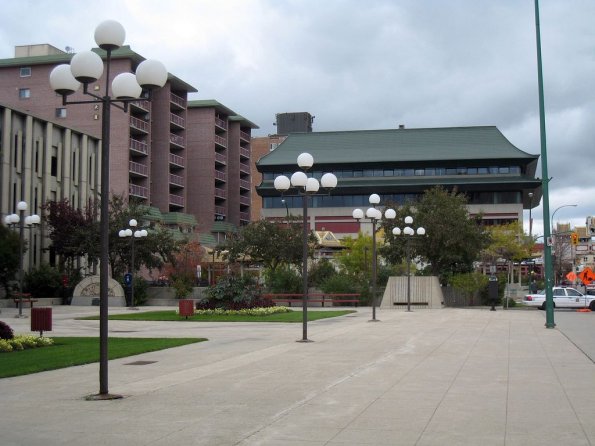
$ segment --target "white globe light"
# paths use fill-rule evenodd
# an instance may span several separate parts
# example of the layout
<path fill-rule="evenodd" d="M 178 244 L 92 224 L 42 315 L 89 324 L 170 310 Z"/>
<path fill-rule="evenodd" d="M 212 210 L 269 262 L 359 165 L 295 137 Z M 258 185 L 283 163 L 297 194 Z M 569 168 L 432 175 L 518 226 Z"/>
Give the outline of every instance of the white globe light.
<path fill-rule="evenodd" d="M 376 209 L 374 208 L 368 208 L 366 211 L 366 217 L 372 219 L 376 219 L 377 214 L 376 213 Z"/>
<path fill-rule="evenodd" d="M 122 238 L 126 237 L 126 232 L 125 230 L 121 230 L 118 232 L 118 236 Z"/>
<path fill-rule="evenodd" d="M 401 229 L 397 227 L 394 227 L 392 231 L 393 235 L 397 235 L 395 236 L 401 235 Z"/>
<path fill-rule="evenodd" d="M 135 75 L 131 73 L 121 73 L 114 78 L 112 82 L 112 93 L 114 97 L 121 99 L 132 99 L 139 98 L 142 93 L 142 88 L 138 83 Z"/>
<path fill-rule="evenodd" d="M 413 218 L 410 216 L 406 216 L 404 220 L 405 224 L 412 224 L 413 222 Z"/>
<path fill-rule="evenodd" d="M 17 203 L 17 210 L 22 211 L 23 211 L 27 210 L 28 206 L 28 205 L 25 201 L 21 201 Z"/>
<path fill-rule="evenodd" d="M 307 175 L 304 172 L 298 171 L 294 173 L 293 173 L 291 177 L 291 185 L 295 187 L 305 187 L 308 179 Z"/>
<path fill-rule="evenodd" d="M 107 20 L 100 23 L 96 28 L 94 35 L 95 41 L 99 47 L 105 50 L 114 50 L 120 47 L 124 42 L 126 33 L 124 27 L 118 22 L 114 20 Z"/>
<path fill-rule="evenodd" d="M 134 236 L 135 238 L 139 238 L 142 237 L 142 230 L 137 230 L 135 231 L 134 232 Z"/>
<path fill-rule="evenodd" d="M 302 153 L 298 156 L 297 161 L 297 163 L 300 168 L 304 170 L 306 170 L 313 166 L 314 161 L 312 156 L 308 153 Z"/>
<path fill-rule="evenodd" d="M 334 174 L 330 173 L 325 173 L 321 178 L 320 182 L 323 188 L 328 189 L 334 189 L 337 185 L 337 178 Z"/>
<path fill-rule="evenodd" d="M 17 214 L 12 214 L 9 216 L 12 224 L 15 224 L 20 222 L 20 216 Z"/>
<path fill-rule="evenodd" d="M 353 210 L 352 215 L 353 218 L 358 220 L 363 218 L 364 217 L 364 213 L 362 209 L 361 209 L 358 208 Z"/>
<path fill-rule="evenodd" d="M 72 74 L 70 64 L 62 64 L 55 67 L 50 73 L 49 80 L 51 88 L 57 93 L 61 95 L 71 95 L 79 89 L 81 84 L 76 80 Z"/>
<path fill-rule="evenodd" d="M 129 220 L 129 226 L 134 227 L 135 227 L 139 224 L 138 223 L 136 219 L 133 219 Z"/>
<path fill-rule="evenodd" d="M 164 64 L 156 60 L 145 60 L 139 64 L 136 70 L 136 77 L 140 86 L 145 89 L 150 90 L 163 87 L 167 81 L 168 77 L 168 73 Z"/>
<path fill-rule="evenodd" d="M 425 235 L 426 233 L 425 229 L 422 227 L 421 227 L 417 229 L 417 235 Z"/>
<path fill-rule="evenodd" d="M 276 190 L 281 191 L 285 191 L 289 189 L 291 185 L 290 180 L 287 176 L 282 175 L 277 177 L 274 180 L 274 186 Z"/>
<path fill-rule="evenodd" d="M 410 235 L 410 236 L 414 235 L 414 230 L 410 227 L 405 227 L 404 230 L 404 234 L 406 235 Z"/>
<path fill-rule="evenodd" d="M 395 219 L 396 217 L 396 211 L 393 209 L 390 208 L 385 210 L 385 214 L 384 214 L 386 219 Z"/>
<path fill-rule="evenodd" d="M 30 220 L 32 225 L 39 224 L 40 224 L 40 216 L 36 214 L 34 214 L 30 216 Z"/>
<path fill-rule="evenodd" d="M 101 57 L 93 51 L 84 51 L 76 54 L 72 57 L 70 65 L 72 74 L 76 80 L 82 83 L 89 83 L 97 81 L 102 75 L 104 67 Z"/>
<path fill-rule="evenodd" d="M 369 203 L 373 205 L 376 205 L 380 203 L 380 196 L 377 194 L 371 194 L 369 198 Z"/>
<path fill-rule="evenodd" d="M 9 225 L 12 224 L 11 217 L 12 216 L 9 215 L 5 216 L 4 221 L 5 225 Z"/>
<path fill-rule="evenodd" d="M 32 224 L 31 220 L 31 216 L 27 216 L 26 218 L 25 216 L 25 224 L 28 225 L 28 226 Z"/>
<path fill-rule="evenodd" d="M 147 237 L 148 235 L 148 234 L 147 230 L 144 229 L 139 232 L 141 232 L 141 236 L 143 237 Z"/>
<path fill-rule="evenodd" d="M 129 237 L 133 235 L 132 230 L 129 228 L 125 230 L 126 236 L 127 237 Z"/>
<path fill-rule="evenodd" d="M 306 184 L 305 188 L 306 192 L 314 193 L 318 191 L 320 186 L 320 184 L 318 180 L 314 178 L 308 178 Z"/>

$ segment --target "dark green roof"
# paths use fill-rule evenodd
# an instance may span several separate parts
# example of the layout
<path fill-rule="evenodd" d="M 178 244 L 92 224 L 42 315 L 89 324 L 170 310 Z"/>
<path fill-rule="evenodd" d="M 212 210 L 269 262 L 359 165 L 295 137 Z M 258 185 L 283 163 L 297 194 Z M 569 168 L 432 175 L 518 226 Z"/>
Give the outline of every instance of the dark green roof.
<path fill-rule="evenodd" d="M 289 135 L 277 148 L 260 159 L 257 167 L 296 166 L 297 156 L 303 152 L 309 152 L 314 158 L 314 169 L 318 163 L 335 165 L 358 163 L 414 162 L 476 160 L 497 160 L 506 159 L 525 160 L 527 163 L 538 159 L 538 155 L 531 155 L 513 146 L 495 126 L 401 129 L 295 133 Z"/>
<path fill-rule="evenodd" d="M 213 108 L 217 111 L 227 116 L 230 121 L 237 121 L 241 123 L 241 125 L 252 128 L 256 129 L 260 128 L 258 126 L 229 108 L 216 100 L 212 99 L 207 99 L 203 100 L 190 100 L 186 103 L 188 108 Z"/>
<path fill-rule="evenodd" d="M 211 231 L 213 233 L 234 233 L 238 232 L 238 230 L 237 226 L 231 223 L 224 221 L 215 221 L 212 226 Z"/>
<path fill-rule="evenodd" d="M 200 233 L 199 236 L 199 243 L 204 246 L 206 246 L 210 248 L 215 248 L 218 244 L 216 240 L 212 234 L 208 233 Z"/>
<path fill-rule="evenodd" d="M 0 67 L 21 66 L 47 65 L 69 63 L 74 54 L 65 52 L 61 54 L 55 54 L 43 56 L 35 56 L 23 57 L 4 59 L 0 59 Z M 112 59 L 131 59 L 136 65 L 145 60 L 145 58 L 131 49 L 129 45 L 125 45 L 112 52 Z M 198 92 L 196 88 L 183 81 L 170 73 L 168 73 L 168 80 L 174 89 L 190 92 Z M 106 52 L 98 48 L 91 49 L 105 59 Z"/>
<path fill-rule="evenodd" d="M 170 224 L 183 225 L 196 226 L 197 222 L 194 215 L 178 212 L 163 213 L 163 220 L 164 224 Z"/>
<path fill-rule="evenodd" d="M 139 209 L 143 212 L 143 218 L 150 221 L 161 222 L 163 221 L 163 216 L 161 212 L 157 207 L 144 205 L 139 205 Z"/>

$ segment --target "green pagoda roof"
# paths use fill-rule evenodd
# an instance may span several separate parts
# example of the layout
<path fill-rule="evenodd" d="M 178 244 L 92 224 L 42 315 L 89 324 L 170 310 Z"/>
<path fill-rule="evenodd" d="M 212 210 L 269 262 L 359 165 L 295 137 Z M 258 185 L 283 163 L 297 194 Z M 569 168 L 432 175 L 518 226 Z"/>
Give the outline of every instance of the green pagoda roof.
<path fill-rule="evenodd" d="M 505 159 L 524 160 L 528 163 L 538 159 L 538 155 L 531 155 L 517 148 L 494 126 L 478 126 L 471 127 L 399 129 L 293 133 L 275 149 L 260 159 L 256 165 L 261 168 L 284 166 L 296 166 L 297 156 L 303 152 L 309 152 L 314 158 L 314 169 L 318 163 L 335 165 L 358 163 L 430 162 L 486 160 L 500 160 Z"/>

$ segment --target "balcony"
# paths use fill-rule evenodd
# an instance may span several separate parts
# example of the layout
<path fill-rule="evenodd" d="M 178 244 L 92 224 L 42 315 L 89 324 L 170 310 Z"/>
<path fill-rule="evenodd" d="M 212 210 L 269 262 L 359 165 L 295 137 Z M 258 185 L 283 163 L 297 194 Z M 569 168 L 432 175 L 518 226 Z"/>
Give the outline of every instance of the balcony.
<path fill-rule="evenodd" d="M 171 124 L 181 129 L 185 129 L 185 120 L 184 118 L 173 113 L 170 113 L 170 124 Z"/>
<path fill-rule="evenodd" d="M 131 150 L 140 154 L 147 155 L 148 155 L 148 146 L 146 143 L 130 138 L 129 142 Z"/>
<path fill-rule="evenodd" d="M 242 221 L 249 222 L 250 220 L 250 213 L 248 212 L 240 212 L 240 220 Z"/>
<path fill-rule="evenodd" d="M 169 196 L 169 201 L 170 205 L 176 205 L 174 206 L 184 207 L 184 197 L 179 195 L 171 194 Z"/>
<path fill-rule="evenodd" d="M 170 153 L 169 156 L 169 160 L 170 164 L 172 164 L 178 167 L 184 168 L 184 161 L 183 157 L 173 154 Z"/>
<path fill-rule="evenodd" d="M 184 185 L 184 178 L 181 176 L 173 174 L 169 174 L 169 183 L 173 185 L 183 187 Z"/>
<path fill-rule="evenodd" d="M 215 117 L 215 125 L 222 130 L 227 131 L 228 128 L 227 123 L 226 121 L 218 117 Z"/>
<path fill-rule="evenodd" d="M 185 146 L 185 140 L 182 136 L 171 133 L 170 134 L 170 143 L 171 143 L 179 147 L 184 148 Z"/>
<path fill-rule="evenodd" d="M 241 179 L 239 181 L 240 188 L 243 189 L 250 190 L 251 188 L 251 183 L 249 180 L 245 180 Z"/>
<path fill-rule="evenodd" d="M 240 146 L 240 150 L 239 152 L 241 157 L 249 159 L 251 154 L 250 148 Z"/>
<path fill-rule="evenodd" d="M 149 173 L 149 171 L 148 167 L 142 164 L 136 162 L 130 161 L 129 162 L 129 172 L 136 175 L 141 176 L 147 177 Z"/>
<path fill-rule="evenodd" d="M 215 179 L 223 181 L 227 181 L 226 180 L 227 177 L 225 172 L 217 171 L 217 169 L 214 173 Z"/>
<path fill-rule="evenodd" d="M 140 101 L 130 102 L 130 106 L 146 112 L 148 112 L 151 110 L 150 103 L 148 100 L 138 100 Z"/>
<path fill-rule="evenodd" d="M 148 198 L 148 188 L 141 186 L 133 184 L 129 184 L 129 195 L 142 198 Z"/>
<path fill-rule="evenodd" d="M 215 188 L 214 193 L 215 197 L 218 198 L 226 199 L 227 198 L 227 194 L 226 190 L 219 188 Z"/>
<path fill-rule="evenodd" d="M 250 136 L 247 132 L 241 131 L 239 132 L 240 136 L 240 140 L 241 139 L 247 142 L 250 142 Z"/>
<path fill-rule="evenodd" d="M 149 123 L 138 118 L 131 116 L 130 119 L 130 125 L 132 128 L 144 133 L 148 134 L 149 132 Z"/>
<path fill-rule="evenodd" d="M 220 215 L 224 217 L 225 217 L 226 213 L 226 208 L 223 206 L 215 206 L 214 209 L 214 211 L 216 215 Z"/>
<path fill-rule="evenodd" d="M 216 152 L 215 155 L 215 162 L 221 164 L 226 165 L 227 159 L 227 157 L 223 154 Z"/>
<path fill-rule="evenodd" d="M 240 196 L 239 199 L 241 205 L 250 206 L 251 201 L 249 196 Z"/>
<path fill-rule="evenodd" d="M 186 99 L 177 95 L 173 93 L 170 93 L 170 103 L 175 105 L 181 109 L 186 109 Z"/>
<path fill-rule="evenodd" d="M 250 166 L 249 164 L 241 163 L 240 162 L 239 167 L 240 172 L 247 174 L 250 174 Z"/>
<path fill-rule="evenodd" d="M 215 140 L 215 144 L 220 146 L 224 148 L 227 148 L 227 139 L 218 135 L 213 136 Z"/>

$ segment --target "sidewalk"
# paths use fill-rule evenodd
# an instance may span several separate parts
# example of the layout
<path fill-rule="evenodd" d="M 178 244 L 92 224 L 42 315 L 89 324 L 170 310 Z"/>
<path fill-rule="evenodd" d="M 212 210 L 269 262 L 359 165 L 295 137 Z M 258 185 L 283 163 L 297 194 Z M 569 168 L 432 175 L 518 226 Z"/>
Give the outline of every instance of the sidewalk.
<path fill-rule="evenodd" d="M 358 308 L 354 315 L 309 323 L 309 338 L 316 342 L 299 344 L 302 324 L 192 323 L 110 321 L 110 336 L 190 336 L 210 338 L 207 342 L 109 361 L 109 390 L 126 398 L 110 401 L 85 401 L 84 396 L 98 392 L 98 364 L 94 364 L 0 380 L 2 412 L 0 419 L 0 445 L 45 445 L 263 445 L 286 446 L 352 445 L 595 445 L 595 364 L 558 329 L 545 329 L 543 311 L 489 311 L 485 309 L 455 309 L 377 312 L 379 323 L 370 323 L 371 308 Z M 97 308 L 54 307 L 54 331 L 50 335 L 98 335 L 98 322 L 72 320 L 74 314 L 98 312 Z M 18 332 L 28 333 L 29 319 L 15 319 L 8 308 L 0 316 Z M 572 314 L 592 320 L 591 314 Z M 2 354 L 0 361 L 11 360 Z M 131 365 L 142 360 L 146 365 Z"/>

